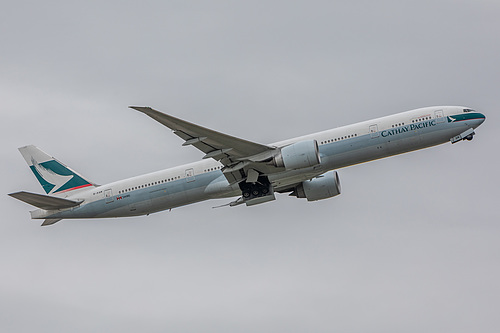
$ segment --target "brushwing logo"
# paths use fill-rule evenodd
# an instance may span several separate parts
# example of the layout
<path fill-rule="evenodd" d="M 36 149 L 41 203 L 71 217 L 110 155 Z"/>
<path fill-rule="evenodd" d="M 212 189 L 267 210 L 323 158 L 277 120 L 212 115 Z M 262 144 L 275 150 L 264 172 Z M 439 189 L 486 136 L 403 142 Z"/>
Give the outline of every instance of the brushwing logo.
<path fill-rule="evenodd" d="M 48 195 L 56 192 L 60 189 L 71 180 L 73 179 L 74 175 L 61 175 L 57 173 L 45 166 L 36 162 L 32 157 L 31 161 L 34 169 L 38 175 L 48 184 L 42 184 Z"/>

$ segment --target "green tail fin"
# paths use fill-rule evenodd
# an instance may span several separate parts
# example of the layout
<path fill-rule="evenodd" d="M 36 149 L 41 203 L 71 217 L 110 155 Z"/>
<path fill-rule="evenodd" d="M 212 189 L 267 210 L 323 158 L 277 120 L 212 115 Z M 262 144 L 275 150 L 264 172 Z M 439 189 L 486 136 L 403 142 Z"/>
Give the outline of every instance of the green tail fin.
<path fill-rule="evenodd" d="M 44 190 L 46 194 L 53 195 L 63 194 L 67 192 L 73 191 L 96 185 L 89 181 L 79 174 L 35 146 L 31 145 L 19 148 L 19 150 Z"/>

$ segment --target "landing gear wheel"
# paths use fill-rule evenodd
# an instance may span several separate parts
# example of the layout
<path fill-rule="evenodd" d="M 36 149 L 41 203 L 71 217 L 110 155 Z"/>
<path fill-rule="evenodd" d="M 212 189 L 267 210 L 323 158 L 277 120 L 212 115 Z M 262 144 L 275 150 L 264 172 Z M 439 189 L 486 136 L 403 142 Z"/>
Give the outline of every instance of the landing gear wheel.
<path fill-rule="evenodd" d="M 267 200 L 274 200 L 273 190 L 270 182 L 267 177 L 260 175 L 257 182 L 248 182 L 244 181 L 239 183 L 242 195 L 242 201 L 252 205 L 257 203 L 254 202 L 264 202 Z"/>
<path fill-rule="evenodd" d="M 473 135 L 471 134 L 468 135 L 464 138 L 469 141 L 471 141 L 473 139 Z"/>

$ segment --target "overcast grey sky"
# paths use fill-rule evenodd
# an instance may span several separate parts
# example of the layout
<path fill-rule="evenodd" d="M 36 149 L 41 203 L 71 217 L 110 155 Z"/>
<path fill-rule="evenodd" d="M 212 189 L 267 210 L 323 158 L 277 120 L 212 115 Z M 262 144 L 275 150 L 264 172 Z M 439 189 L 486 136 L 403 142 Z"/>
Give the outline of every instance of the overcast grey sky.
<path fill-rule="evenodd" d="M 0 331 L 5 332 L 388 332 L 498 332 L 500 328 L 499 156 L 499 140 L 494 128 L 499 123 L 500 51 L 500 2 L 491 0 L 379 1 L 84 1 L 7 1 L 0 12 L 0 90 L 2 116 L 0 148 L 4 194 L 20 190 L 42 191 L 16 148 L 34 143 L 99 184 L 198 160 L 203 154 L 181 144 L 181 140 L 164 127 L 126 106 L 147 105 L 202 125 L 257 142 L 267 143 L 381 116 L 430 105 L 466 105 L 486 114 L 487 118 L 472 142 L 451 144 L 340 170 L 343 195 L 312 204 L 282 195 L 275 202 L 254 207 L 210 208 L 228 201 L 202 203 L 144 217 L 123 219 L 64 221 L 45 229 L 29 218 L 29 206 L 4 195 L 0 199 L 3 216 L 0 226 Z"/>

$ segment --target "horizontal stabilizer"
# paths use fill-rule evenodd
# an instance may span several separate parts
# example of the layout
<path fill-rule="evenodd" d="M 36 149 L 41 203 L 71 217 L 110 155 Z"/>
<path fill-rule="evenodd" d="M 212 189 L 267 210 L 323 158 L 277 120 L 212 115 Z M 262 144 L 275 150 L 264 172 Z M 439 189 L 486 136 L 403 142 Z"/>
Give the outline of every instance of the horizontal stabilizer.
<path fill-rule="evenodd" d="M 9 196 L 13 197 L 19 200 L 39 208 L 47 210 L 52 210 L 68 208 L 77 206 L 83 201 L 75 201 L 62 198 L 55 197 L 39 194 L 21 191 L 22 192 L 18 192 L 9 194 Z"/>

